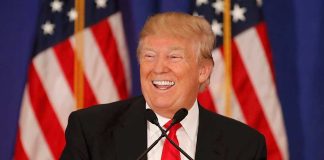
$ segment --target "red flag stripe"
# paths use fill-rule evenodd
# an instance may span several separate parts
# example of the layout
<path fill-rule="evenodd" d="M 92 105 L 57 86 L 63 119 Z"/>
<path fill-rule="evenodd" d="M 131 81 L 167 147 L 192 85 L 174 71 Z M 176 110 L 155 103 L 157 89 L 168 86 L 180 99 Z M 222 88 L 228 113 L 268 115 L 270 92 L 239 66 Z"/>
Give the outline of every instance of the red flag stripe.
<path fill-rule="evenodd" d="M 262 22 L 258 24 L 257 23 L 256 27 L 255 27 L 258 34 L 259 39 L 260 39 L 264 49 L 268 62 L 268 63 L 270 66 L 271 71 L 272 75 L 273 82 L 275 82 L 275 75 L 274 66 L 273 62 L 271 49 L 267 34 L 267 30 L 266 27 L 265 22 Z"/>
<path fill-rule="evenodd" d="M 254 90 L 259 101 L 266 119 L 269 123 L 269 126 L 281 153 L 284 159 L 288 159 L 288 152 L 283 117 L 280 104 L 278 98 L 270 66 L 267 59 L 266 54 L 258 35 L 257 31 L 253 28 L 252 28 L 243 32 L 239 35 L 235 37 L 235 41 L 241 57 L 242 63 L 244 63 L 245 69 L 251 81 L 251 83 L 255 90 Z M 249 44 L 253 44 L 253 47 L 250 47 Z"/>
<path fill-rule="evenodd" d="M 68 82 L 71 89 L 72 93 L 74 93 L 74 61 L 75 55 L 74 57 L 74 52 L 69 40 L 65 40 L 53 47 L 56 56 L 65 75 L 66 79 Z M 89 84 L 89 83 L 88 79 L 84 76 L 84 103 L 85 107 L 91 106 L 92 105 L 97 104 L 97 100 L 93 93 L 93 92 Z"/>
<path fill-rule="evenodd" d="M 124 99 L 128 97 L 127 85 L 124 68 L 118 52 L 116 43 L 115 38 L 112 32 L 110 25 L 107 21 L 101 21 L 91 27 L 91 30 L 95 38 L 97 43 L 109 69 L 111 76 L 113 79 L 116 87 L 117 87 L 120 99 Z"/>
<path fill-rule="evenodd" d="M 204 91 L 199 93 L 198 95 L 198 99 L 199 103 L 203 106 L 208 110 L 214 112 L 216 112 L 216 107 L 213 101 L 213 99 L 209 90 L 209 88 L 206 88 Z"/>
<path fill-rule="evenodd" d="M 25 152 L 29 159 L 46 159 L 50 160 L 54 158 L 51 152 L 43 134 L 39 125 L 39 122 L 37 121 L 36 116 L 31 105 L 29 91 L 29 86 L 30 85 L 26 84 L 23 96 L 21 111 L 19 122 L 19 126 L 20 138 L 22 146 Z"/>
<path fill-rule="evenodd" d="M 224 59 L 223 57 L 220 49 L 217 49 L 213 50 L 213 58 L 215 63 L 214 66 L 209 87 L 209 91 L 211 92 L 211 96 L 213 97 L 213 100 L 216 105 L 217 109 L 216 109 L 218 113 L 226 116 L 230 116 L 230 117 L 245 123 L 245 120 L 243 115 L 242 114 L 241 108 L 237 100 L 235 93 L 232 92 L 231 103 L 232 101 L 231 107 L 231 111 L 232 111 L 230 115 L 226 115 L 225 110 L 226 110 L 225 105 L 225 86 L 224 88 L 225 78 Z"/>
<path fill-rule="evenodd" d="M 274 138 L 268 123 L 263 112 L 261 105 L 257 96 L 254 88 L 248 75 L 245 67 L 240 56 L 240 54 L 234 42 L 232 42 L 232 76 L 233 74 L 232 80 L 233 86 L 239 102 L 242 108 L 242 111 L 245 117 L 247 124 L 254 128 L 258 130 L 265 135 L 268 148 L 267 147 L 269 159 L 275 159 L 279 160 L 282 159 L 282 155 L 281 155 L 277 144 Z"/>
<path fill-rule="evenodd" d="M 29 85 L 28 90 L 30 97 L 31 105 L 33 109 L 38 122 L 50 149 L 56 160 L 57 159 L 58 159 L 65 144 L 64 133 L 62 126 L 61 126 L 57 117 L 53 109 L 52 105 L 51 105 L 40 80 L 36 71 L 33 64 L 30 65 L 29 74 L 29 80 L 28 78 Z"/>
<path fill-rule="evenodd" d="M 96 98 L 93 93 L 93 91 L 89 84 L 89 80 L 84 76 L 83 75 L 84 81 L 84 107 L 88 107 L 92 106 L 96 104 L 98 104 L 98 102 Z"/>
<path fill-rule="evenodd" d="M 24 156 L 28 159 L 58 159 L 65 144 L 64 137 L 64 130 L 67 119 L 65 116 L 75 109 L 75 105 L 73 91 L 74 53 L 73 48 L 75 48 L 74 35 L 70 38 L 44 51 L 33 58 L 29 72 L 29 78 L 26 84 L 19 122 L 19 132 L 16 144 L 17 148 L 16 152 L 18 160 Z M 131 81 L 127 47 L 124 38 L 121 17 L 121 13 L 116 13 L 101 22 L 107 23 L 106 32 L 101 34 L 109 33 L 111 37 L 103 37 L 102 44 L 109 45 L 107 50 L 105 47 L 107 53 L 103 53 L 98 40 L 93 33 L 91 28 L 84 29 L 84 83 L 84 104 L 88 106 L 100 103 L 106 103 L 118 100 L 121 98 L 126 98 L 129 94 Z M 108 66 L 115 66 L 118 61 L 116 69 Z M 113 64 L 106 59 L 112 59 Z M 123 86 L 122 90 L 116 90 Z M 109 73 L 114 70 L 116 73 Z"/>
<path fill-rule="evenodd" d="M 67 121 L 69 113 L 75 110 L 75 104 L 73 100 L 73 94 L 69 88 L 69 85 L 66 80 L 63 72 L 60 67 L 60 65 L 55 55 L 53 50 L 50 48 L 41 53 L 33 59 L 33 64 L 41 82 L 45 92 L 52 106 L 54 111 L 57 116 L 61 126 L 64 128 L 67 126 Z"/>
<path fill-rule="evenodd" d="M 110 24 L 112 32 L 116 41 L 119 55 L 120 55 L 121 60 L 125 70 L 125 77 L 126 77 L 128 93 L 131 91 L 131 85 L 132 81 L 130 67 L 130 63 L 128 51 L 128 47 L 126 43 L 124 31 L 124 27 L 122 21 L 122 16 L 121 12 L 118 12 L 108 17 L 108 23 Z"/>
<path fill-rule="evenodd" d="M 17 137 L 15 148 L 14 158 L 12 159 L 17 160 L 28 160 L 28 156 L 26 154 L 24 149 L 22 145 L 21 138 L 20 130 L 19 127 L 17 131 L 17 135 L 16 139 Z"/>
<path fill-rule="evenodd" d="M 127 86 L 125 74 L 124 67 L 118 53 L 116 42 L 109 23 L 107 22 L 109 21 L 102 21 L 92 26 L 91 28 L 92 32 L 93 33 L 97 43 L 105 60 L 107 65 L 109 66 L 109 70 L 113 79 L 118 90 L 119 96 L 122 100 L 128 97 L 128 94 L 126 86 Z"/>
<path fill-rule="evenodd" d="M 113 81 L 113 78 L 112 78 L 107 65 L 106 64 L 101 52 L 98 46 L 90 29 L 85 29 L 84 32 L 84 37 L 86 37 L 84 43 L 85 43 L 84 50 L 84 67 L 85 75 L 89 81 L 90 86 L 93 90 L 96 97 L 98 101 L 98 103 L 109 103 L 120 99 L 119 98 L 117 87 Z M 74 41 L 72 39 L 71 42 L 73 42 Z"/>
<path fill-rule="evenodd" d="M 74 52 L 68 40 L 64 40 L 66 41 L 63 41 L 54 46 L 53 47 L 54 52 L 57 59 L 60 64 L 62 70 L 69 85 L 71 92 L 74 93 L 74 76 L 73 78 L 74 72 Z"/>

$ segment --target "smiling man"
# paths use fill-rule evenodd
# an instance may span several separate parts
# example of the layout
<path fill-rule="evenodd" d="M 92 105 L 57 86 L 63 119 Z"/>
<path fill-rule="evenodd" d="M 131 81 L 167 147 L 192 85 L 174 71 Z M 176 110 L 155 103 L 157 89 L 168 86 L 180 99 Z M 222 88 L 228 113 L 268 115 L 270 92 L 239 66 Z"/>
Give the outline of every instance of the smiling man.
<path fill-rule="evenodd" d="M 150 17 L 145 24 L 140 36 L 139 45 L 137 51 L 137 55 L 140 67 L 140 76 L 143 96 L 133 98 L 128 100 L 92 107 L 74 112 L 70 115 L 66 135 L 66 146 L 60 159 L 125 159 L 134 160 L 152 144 L 161 134 L 159 128 L 146 120 L 145 115 L 145 109 L 151 109 L 156 113 L 159 123 L 167 128 L 170 120 L 179 109 L 184 108 L 188 109 L 188 114 L 181 122 L 170 129 L 167 135 L 191 157 L 204 160 L 213 159 L 266 159 L 266 147 L 264 137 L 255 130 L 239 122 L 205 110 L 197 101 L 197 94 L 209 84 L 209 80 L 214 63 L 212 56 L 212 52 L 214 44 L 214 37 L 209 24 L 204 18 L 174 12 L 172 13 L 163 13 Z M 162 138 L 148 154 L 146 159 L 153 160 L 175 160 L 186 159 L 169 141 Z"/>

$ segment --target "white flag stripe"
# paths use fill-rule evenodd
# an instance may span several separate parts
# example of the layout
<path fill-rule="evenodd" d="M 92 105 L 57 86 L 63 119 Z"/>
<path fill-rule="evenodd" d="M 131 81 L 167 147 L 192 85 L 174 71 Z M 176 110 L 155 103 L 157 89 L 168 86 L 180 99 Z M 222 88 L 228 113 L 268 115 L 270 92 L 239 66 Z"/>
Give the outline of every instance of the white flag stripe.
<path fill-rule="evenodd" d="M 119 100 L 118 90 L 111 75 L 112 75 L 108 67 L 109 67 L 105 62 L 102 54 L 97 43 L 96 42 L 94 36 L 89 28 L 84 30 L 85 40 L 85 52 L 84 59 L 85 59 L 84 63 L 86 76 L 89 81 L 90 85 L 93 90 L 95 95 L 96 95 L 98 102 L 99 103 L 108 103 Z"/>
<path fill-rule="evenodd" d="M 55 112 L 61 125 L 62 129 L 66 128 L 69 114 L 76 109 L 75 107 L 74 98 L 71 90 L 63 72 L 52 48 L 49 48 L 44 51 L 36 56 L 33 61 L 36 71 L 39 76 L 41 82 L 48 97 L 50 104 L 52 104 L 53 109 Z"/>
<path fill-rule="evenodd" d="M 107 65 L 105 63 L 104 58 L 89 28 L 88 28 L 83 31 L 84 37 L 84 68 L 85 76 L 88 80 L 90 86 L 93 91 L 95 96 L 98 101 L 98 103 L 107 103 L 115 101 L 119 99 L 118 92 L 117 94 L 117 89 L 112 78 L 109 70 Z M 74 48 L 75 44 L 74 35 L 70 40 L 71 44 Z"/>
<path fill-rule="evenodd" d="M 124 69 L 125 76 L 127 83 L 127 90 L 129 94 L 131 90 L 131 83 L 132 77 L 131 79 L 130 63 L 127 44 L 125 39 L 123 23 L 122 22 L 122 16 L 121 12 L 118 12 L 108 17 L 108 22 L 110 25 L 117 45 L 119 56 L 121 59 Z"/>
<path fill-rule="evenodd" d="M 213 51 L 213 59 L 215 63 L 211 77 L 209 86 L 211 95 L 213 100 L 217 107 L 216 109 L 219 114 L 225 115 L 225 83 L 224 85 L 225 79 L 225 74 L 224 60 L 222 55 L 220 49 L 216 49 L 214 50 Z M 233 118 L 242 122 L 245 123 L 245 119 L 242 113 L 241 108 L 238 102 L 234 92 L 232 92 L 231 103 L 232 101 L 231 107 L 232 113 L 231 118 Z"/>
<path fill-rule="evenodd" d="M 219 49 L 214 49 L 212 55 L 213 55 L 214 65 L 212 73 L 210 79 L 210 84 L 209 86 L 211 95 L 213 100 L 216 105 L 216 109 L 218 113 L 223 115 L 225 112 L 224 103 L 225 105 L 224 94 L 225 86 L 223 85 L 224 83 L 225 78 L 224 75 L 224 64 L 223 59 L 221 53 Z"/>
<path fill-rule="evenodd" d="M 239 103 L 238 102 L 236 94 L 233 89 L 232 87 L 231 97 L 231 101 L 232 103 L 231 108 L 232 116 L 231 118 L 235 119 L 242 122 L 242 123 L 246 123 L 246 120 L 241 109 L 241 107 Z"/>
<path fill-rule="evenodd" d="M 37 121 L 33 110 L 31 105 L 28 90 L 28 86 L 26 83 L 22 103 L 20 115 L 19 122 L 20 133 L 22 146 L 28 158 L 34 160 L 50 160 L 54 159 L 54 158 L 49 149 L 42 132 L 41 133 L 40 127 L 38 121 Z"/>
<path fill-rule="evenodd" d="M 283 120 L 281 108 L 279 103 L 277 94 L 276 89 L 272 77 L 272 73 L 265 54 L 262 44 L 256 31 L 254 28 L 252 28 L 242 33 L 235 37 L 235 40 L 243 62 L 247 70 L 247 72 L 250 78 L 262 107 L 264 113 L 268 123 L 274 136 L 275 141 L 276 141 L 284 159 L 288 159 L 288 153 L 286 133 Z"/>

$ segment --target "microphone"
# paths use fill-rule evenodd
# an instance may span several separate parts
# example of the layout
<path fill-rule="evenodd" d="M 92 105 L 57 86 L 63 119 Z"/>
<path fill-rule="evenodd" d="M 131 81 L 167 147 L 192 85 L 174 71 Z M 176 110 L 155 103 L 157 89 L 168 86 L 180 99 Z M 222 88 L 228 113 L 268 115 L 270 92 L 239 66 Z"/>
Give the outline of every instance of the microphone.
<path fill-rule="evenodd" d="M 158 119 L 155 113 L 150 109 L 146 109 L 145 116 L 147 120 L 153 124 L 159 125 L 157 124 L 159 124 Z"/>
<path fill-rule="evenodd" d="M 159 138 L 152 143 L 147 150 L 140 155 L 137 159 L 137 160 L 141 160 L 159 141 L 161 138 L 166 137 L 166 139 L 184 155 L 190 160 L 193 160 L 193 158 L 192 158 L 176 144 L 168 137 L 166 133 L 170 130 L 171 127 L 180 122 L 186 117 L 188 113 L 187 109 L 183 108 L 182 108 L 176 112 L 172 119 L 172 121 L 169 127 L 165 130 L 163 129 L 159 123 L 155 113 L 150 109 L 147 109 L 145 115 L 146 119 L 153 124 L 154 124 L 160 129 L 162 134 L 161 134 Z"/>
<path fill-rule="evenodd" d="M 182 121 L 188 114 L 188 110 L 184 108 L 182 108 L 178 110 L 175 114 L 172 119 L 172 121 L 170 125 L 165 132 L 164 130 L 163 130 L 161 126 L 158 126 L 162 132 L 162 134 L 165 134 L 166 139 L 178 150 L 187 158 L 187 159 L 192 160 L 194 159 L 192 158 L 183 150 L 169 138 L 166 134 L 167 131 L 174 125 Z"/>
<path fill-rule="evenodd" d="M 137 160 L 141 160 L 153 147 L 157 144 L 162 137 L 166 136 L 166 132 L 164 130 L 160 125 L 158 121 L 158 119 L 155 113 L 150 109 L 146 109 L 145 116 L 146 120 L 147 120 L 153 124 L 156 124 L 154 125 L 158 126 L 162 133 L 159 137 L 159 138 L 154 141 L 141 155 L 137 158 Z"/>
<path fill-rule="evenodd" d="M 173 124 L 173 125 L 178 123 L 182 121 L 188 114 L 188 113 L 187 109 L 183 108 L 182 108 L 177 111 L 172 119 L 172 122 L 170 126 Z"/>

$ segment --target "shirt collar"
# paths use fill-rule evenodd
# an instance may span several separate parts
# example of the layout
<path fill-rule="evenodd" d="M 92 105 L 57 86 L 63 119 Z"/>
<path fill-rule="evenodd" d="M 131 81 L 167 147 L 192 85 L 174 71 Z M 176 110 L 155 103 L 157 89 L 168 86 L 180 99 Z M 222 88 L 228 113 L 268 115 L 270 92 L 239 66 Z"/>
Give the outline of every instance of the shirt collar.
<path fill-rule="evenodd" d="M 194 103 L 194 104 L 188 111 L 188 115 L 180 122 L 184 130 L 188 135 L 193 142 L 196 139 L 198 131 L 198 127 L 199 113 L 198 103 L 196 99 Z M 161 126 L 162 126 L 170 120 L 170 119 L 164 117 L 156 113 L 158 120 Z M 151 108 L 146 102 L 146 107 L 147 109 L 151 109 Z"/>

